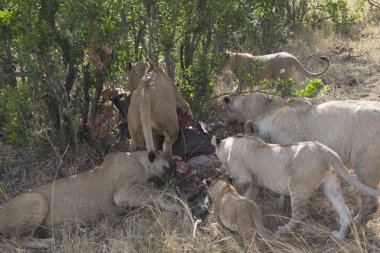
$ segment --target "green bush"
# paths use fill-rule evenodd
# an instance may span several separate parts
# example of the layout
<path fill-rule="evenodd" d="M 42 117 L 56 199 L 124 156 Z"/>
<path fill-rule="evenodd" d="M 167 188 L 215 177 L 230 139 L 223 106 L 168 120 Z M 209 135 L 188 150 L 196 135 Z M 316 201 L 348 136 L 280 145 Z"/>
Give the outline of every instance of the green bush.
<path fill-rule="evenodd" d="M 364 11 L 364 6 L 366 1 L 361 0 L 357 1 L 354 9 L 352 10 L 348 7 L 347 0 L 325 0 L 321 1 L 314 1 L 315 8 L 319 10 L 323 16 L 329 17 L 325 20 L 330 20 L 332 24 L 332 27 L 335 33 L 348 34 L 351 26 L 357 22 L 361 17 L 361 16 Z"/>
<path fill-rule="evenodd" d="M 214 82 L 214 78 L 210 75 L 213 61 L 210 54 L 198 53 L 194 58 L 194 62 L 187 70 L 186 75 L 188 78 L 184 79 L 184 83 L 181 91 L 185 94 L 186 101 L 191 101 L 192 108 L 197 116 L 201 115 L 203 110 L 203 105 L 211 100 L 215 83 Z"/>
<path fill-rule="evenodd" d="M 304 97 L 311 98 L 316 97 L 329 91 L 331 87 L 332 86 L 328 84 L 324 84 L 321 79 L 311 79 L 313 80 L 309 80 L 309 81 L 303 89 L 296 91 L 296 95 L 300 97 Z"/>
<path fill-rule="evenodd" d="M 252 87 L 256 85 L 256 78 L 255 78 L 258 74 L 260 72 L 266 67 L 266 63 L 264 61 L 260 60 L 256 60 L 251 63 L 252 69 L 250 72 L 246 72 L 244 69 L 240 68 L 239 67 L 235 74 L 239 80 L 239 82 L 241 82 L 247 85 Z"/>
<path fill-rule="evenodd" d="M 0 93 L 0 126 L 6 135 L 6 140 L 8 144 L 14 147 L 19 147 L 24 146 L 29 144 L 28 133 L 28 129 L 30 122 L 31 117 L 30 106 L 31 103 L 29 90 L 26 85 L 20 85 L 14 88 L 7 85 L 3 87 Z"/>
<path fill-rule="evenodd" d="M 278 79 L 274 82 L 269 87 L 267 82 L 264 82 L 264 85 L 275 90 L 275 94 L 281 97 L 301 97 L 312 98 L 317 97 L 329 91 L 331 87 L 331 85 L 323 83 L 321 79 L 317 78 L 317 79 L 306 80 L 307 83 L 301 82 L 300 85 L 305 88 L 299 89 L 294 88 L 294 82 L 290 77 L 288 80 L 284 80 Z"/>

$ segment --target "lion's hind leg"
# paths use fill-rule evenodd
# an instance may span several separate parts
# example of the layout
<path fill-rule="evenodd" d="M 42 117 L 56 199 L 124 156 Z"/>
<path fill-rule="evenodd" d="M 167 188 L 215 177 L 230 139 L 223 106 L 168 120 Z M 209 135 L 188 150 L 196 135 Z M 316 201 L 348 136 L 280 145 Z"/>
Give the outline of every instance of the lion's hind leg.
<path fill-rule="evenodd" d="M 12 200 L 0 210 L 0 232 L 6 236 L 19 238 L 17 241 L 25 247 L 34 248 L 48 248 L 50 245 L 47 240 L 41 239 L 36 239 L 32 238 L 37 228 L 40 227 L 45 219 L 49 209 L 49 205 L 47 199 L 39 193 L 30 192 L 19 195 Z"/>
<path fill-rule="evenodd" d="M 378 186 L 380 181 L 380 157 L 377 153 L 373 152 L 369 152 L 363 156 L 361 161 L 357 162 L 354 166 L 358 181 L 359 181 L 368 186 L 375 189 L 379 187 Z M 369 216 L 375 213 L 379 206 L 378 197 L 369 195 L 365 193 L 361 192 L 361 206 L 359 212 L 356 216 L 354 220 L 355 220 L 355 224 L 360 225 L 365 224 L 368 220 Z"/>
<path fill-rule="evenodd" d="M 330 174 L 325 180 L 323 184 L 324 195 L 328 198 L 338 213 L 340 220 L 340 226 L 341 226 L 339 231 L 333 231 L 332 234 L 335 238 L 340 239 L 344 239 L 350 231 L 350 218 L 349 213 L 347 209 L 342 191 L 340 179 L 339 175 L 334 174 Z"/>

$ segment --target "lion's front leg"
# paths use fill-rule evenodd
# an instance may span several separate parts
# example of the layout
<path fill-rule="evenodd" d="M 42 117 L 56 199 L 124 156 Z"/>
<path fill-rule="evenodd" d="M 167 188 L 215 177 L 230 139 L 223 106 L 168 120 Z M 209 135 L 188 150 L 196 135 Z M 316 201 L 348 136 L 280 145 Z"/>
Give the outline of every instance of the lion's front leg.
<path fill-rule="evenodd" d="M 147 187 L 143 185 L 135 185 L 135 186 L 117 189 L 114 193 L 113 196 L 115 204 L 121 208 L 141 206 L 147 204 L 153 203 L 157 203 L 162 209 L 173 212 L 180 212 L 180 206 L 179 206 L 165 197 L 162 193 L 152 188 Z"/>
<path fill-rule="evenodd" d="M 255 201 L 258 193 L 261 188 L 258 184 L 254 183 L 256 182 L 250 178 L 249 179 L 241 177 L 238 177 L 233 179 L 233 184 L 234 186 L 237 190 L 239 194 L 251 200 Z"/>
<path fill-rule="evenodd" d="M 249 199 L 254 201 L 255 200 L 256 200 L 258 194 L 261 188 L 261 187 L 254 184 L 250 184 L 244 195 L 244 197 L 248 198 Z"/>

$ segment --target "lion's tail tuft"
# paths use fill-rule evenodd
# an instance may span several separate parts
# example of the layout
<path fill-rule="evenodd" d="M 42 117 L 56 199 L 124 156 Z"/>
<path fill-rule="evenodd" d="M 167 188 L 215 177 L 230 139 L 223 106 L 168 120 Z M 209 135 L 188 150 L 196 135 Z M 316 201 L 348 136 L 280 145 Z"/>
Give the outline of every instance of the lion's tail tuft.
<path fill-rule="evenodd" d="M 156 156 L 154 151 L 150 151 L 148 154 L 148 160 L 152 163 L 154 160 Z"/>

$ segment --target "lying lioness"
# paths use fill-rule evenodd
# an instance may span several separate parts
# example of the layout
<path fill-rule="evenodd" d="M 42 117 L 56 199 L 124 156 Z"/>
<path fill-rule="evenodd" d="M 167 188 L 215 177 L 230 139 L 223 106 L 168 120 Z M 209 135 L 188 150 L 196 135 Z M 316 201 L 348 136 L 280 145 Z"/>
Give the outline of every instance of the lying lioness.
<path fill-rule="evenodd" d="M 180 207 L 167 199 L 159 192 L 147 186 L 147 181 L 150 177 L 162 174 L 169 163 L 157 153 L 155 161 L 151 163 L 148 160 L 146 151 L 131 153 L 116 153 L 108 155 L 103 163 L 90 171 L 59 179 L 53 182 L 34 189 L 30 192 L 24 193 L 14 198 L 0 210 L 0 234 L 17 237 L 19 243 L 28 248 L 47 248 L 53 242 L 49 239 L 38 239 L 32 238 L 37 228 L 42 227 L 49 228 L 60 224 L 95 219 L 105 214 L 116 214 L 120 212 L 126 207 L 135 207 L 155 201 L 162 208 L 169 211 L 179 211 Z"/>
<path fill-rule="evenodd" d="M 305 141 L 319 141 L 337 152 L 347 167 L 353 169 L 359 181 L 372 188 L 377 188 L 380 181 L 380 103 L 373 101 L 359 101 L 351 100 L 331 101 L 319 104 L 304 103 L 302 99 L 297 98 L 298 102 L 294 103 L 294 99 L 274 99 L 258 92 L 248 96 L 231 95 L 221 98 L 219 109 L 219 117 L 225 124 L 236 120 L 242 123 L 250 119 L 254 120 L 259 130 L 258 134 L 263 140 L 273 143 L 284 144 Z M 362 224 L 366 223 L 368 216 L 376 211 L 379 205 L 378 198 L 361 192 L 361 208 L 355 219 L 356 224 Z"/>
<path fill-rule="evenodd" d="M 338 213 L 340 218 L 341 226 L 339 231 L 333 231 L 333 236 L 339 239 L 343 239 L 350 232 L 350 221 L 349 214 L 346 208 L 340 184 L 340 177 L 360 190 L 368 194 L 380 196 L 380 191 L 368 187 L 362 184 L 349 174 L 346 168 L 338 155 L 332 150 L 323 144 L 316 142 L 302 142 L 294 144 L 281 145 L 273 144 L 268 144 L 260 139 L 253 136 L 245 137 L 230 137 L 223 140 L 215 139 L 216 153 L 222 164 L 230 173 L 234 180 L 233 182 L 239 193 L 248 196 L 252 196 L 251 192 L 258 186 L 266 187 L 282 195 L 290 195 L 292 212 L 290 221 L 284 226 L 278 227 L 278 233 L 281 234 L 293 229 L 297 226 L 297 221 L 301 220 L 307 216 L 306 206 L 307 201 L 316 189 L 321 185 L 326 196 L 332 203 Z"/>
<path fill-rule="evenodd" d="M 266 240 L 274 240 L 275 236 L 268 231 L 263 225 L 262 214 L 261 209 L 255 202 L 240 195 L 232 185 L 222 180 L 220 180 L 213 182 L 207 182 L 209 185 L 207 189 L 213 203 L 213 214 L 216 218 L 217 223 L 221 226 L 225 226 L 231 230 L 239 233 L 245 241 L 250 241 L 256 236 L 256 230 L 261 237 Z"/>

